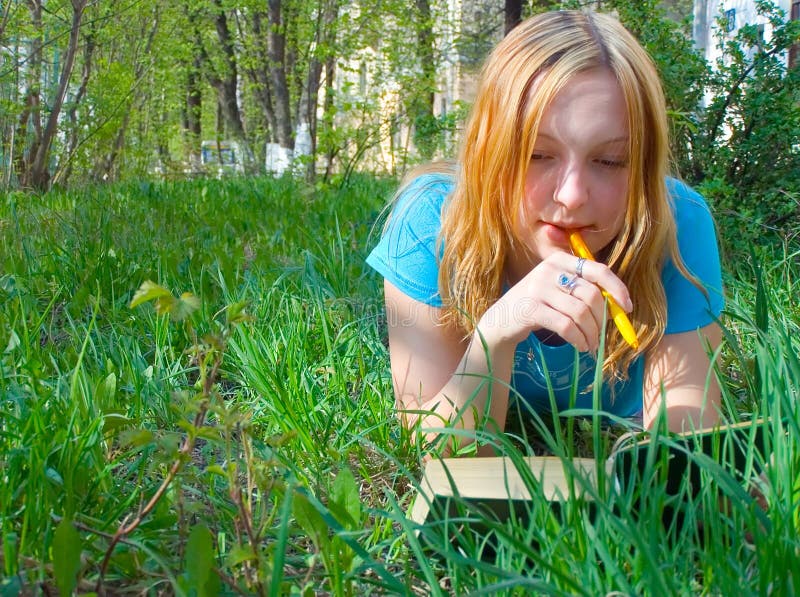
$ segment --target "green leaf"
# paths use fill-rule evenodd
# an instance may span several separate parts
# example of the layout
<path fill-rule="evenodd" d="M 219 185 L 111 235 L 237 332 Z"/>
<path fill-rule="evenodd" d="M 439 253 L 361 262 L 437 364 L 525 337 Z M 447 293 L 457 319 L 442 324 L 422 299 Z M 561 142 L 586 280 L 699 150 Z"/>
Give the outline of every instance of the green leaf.
<path fill-rule="evenodd" d="M 151 443 L 155 437 L 152 431 L 144 429 L 129 429 L 120 434 L 120 441 L 123 445 L 127 445 L 133 448 L 137 448 Z"/>
<path fill-rule="evenodd" d="M 247 301 L 238 301 L 227 306 L 226 313 L 226 317 L 228 325 L 233 325 L 245 322 L 246 321 L 250 321 L 254 318 L 246 312 L 245 309 L 247 305 Z"/>
<path fill-rule="evenodd" d="M 19 337 L 15 331 L 11 329 L 9 340 L 4 352 L 6 353 L 10 353 L 18 347 L 19 347 L 21 343 Z"/>
<path fill-rule="evenodd" d="M 97 384 L 95 390 L 95 401 L 97 404 L 104 405 L 113 400 L 116 393 L 117 381 L 116 374 L 112 372 Z"/>
<path fill-rule="evenodd" d="M 64 484 L 63 478 L 59 472 L 55 469 L 51 467 L 47 467 L 45 470 L 45 477 L 50 481 L 59 486 L 63 486 Z"/>
<path fill-rule="evenodd" d="M 65 517 L 55 529 L 52 546 L 53 568 L 56 583 L 61 596 L 70 596 L 77 584 L 77 577 L 80 567 L 80 556 L 82 548 L 81 540 L 70 519 Z"/>
<path fill-rule="evenodd" d="M 293 515 L 297 522 L 301 527 L 309 536 L 318 549 L 324 551 L 327 547 L 329 541 L 328 534 L 328 526 L 322 516 L 303 493 L 298 492 L 293 501 L 292 508 Z"/>
<path fill-rule="evenodd" d="M 171 292 L 163 287 L 147 279 L 136 292 L 130 304 L 130 308 L 134 308 L 145 302 L 153 300 L 162 300 L 168 297 L 174 299 Z"/>
<path fill-rule="evenodd" d="M 188 317 L 200 307 L 200 300 L 194 295 L 188 292 L 184 292 L 179 299 L 175 299 L 173 303 L 170 304 L 168 311 L 172 319 L 176 321 L 182 321 Z"/>
<path fill-rule="evenodd" d="M 221 466 L 217 464 L 212 464 L 206 467 L 205 472 L 223 477 L 227 476 L 225 469 Z"/>
<path fill-rule="evenodd" d="M 132 424 L 133 421 L 124 414 L 120 412 L 115 412 L 111 411 L 105 413 L 103 416 L 103 431 L 106 433 L 113 433 L 126 427 Z"/>
<path fill-rule="evenodd" d="M 252 548 L 248 546 L 234 546 L 225 558 L 226 567 L 234 567 L 246 561 L 253 561 L 258 558 Z"/>
<path fill-rule="evenodd" d="M 149 280 L 144 282 L 136 292 L 129 307 L 133 308 L 145 302 L 151 301 L 155 301 L 155 308 L 157 313 L 162 314 L 169 314 L 174 321 L 181 321 L 187 318 L 200 307 L 200 301 L 196 296 L 189 292 L 184 292 L 180 298 L 176 298 L 169 290 Z"/>
<path fill-rule="evenodd" d="M 209 529 L 204 524 L 197 524 L 192 529 L 189 535 L 186 548 L 186 573 L 187 589 L 195 589 L 197 597 L 201 597 L 217 595 L 221 587 L 220 580 L 214 570 L 215 564 L 213 548 L 213 538 Z"/>
<path fill-rule="evenodd" d="M 331 510 L 342 526 L 351 530 L 358 529 L 361 516 L 361 503 L 358 485 L 352 473 L 349 468 L 344 466 L 337 475 L 334 481 L 331 494 Z"/>

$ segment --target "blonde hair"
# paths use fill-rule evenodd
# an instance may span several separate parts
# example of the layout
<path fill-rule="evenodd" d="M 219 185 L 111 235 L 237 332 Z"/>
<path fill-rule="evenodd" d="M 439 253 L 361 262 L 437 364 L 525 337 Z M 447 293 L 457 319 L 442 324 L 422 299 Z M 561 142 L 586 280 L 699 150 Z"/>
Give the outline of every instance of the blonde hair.
<path fill-rule="evenodd" d="M 444 307 L 444 322 L 471 334 L 481 315 L 502 295 L 506 260 L 511 250 L 525 247 L 515 232 L 530 158 L 544 109 L 571 78 L 590 69 L 603 68 L 614 74 L 625 97 L 629 131 L 629 173 L 627 207 L 622 229 L 607 249 L 607 264 L 625 282 L 635 303 L 630 317 L 641 343 L 638 353 L 628 346 L 613 325 L 607 325 L 603 371 L 605 379 L 624 379 L 635 356 L 655 346 L 664 334 L 666 322 L 666 299 L 661 277 L 661 268 L 668 254 L 682 273 L 689 276 L 677 250 L 676 228 L 665 185 L 669 160 L 668 127 L 665 101 L 658 73 L 648 54 L 617 20 L 605 14 L 579 11 L 555 11 L 534 16 L 517 26 L 499 43 L 484 64 L 477 95 L 463 135 L 454 190 L 444 210 L 440 240 L 444 243 L 439 272 L 439 287 Z"/>

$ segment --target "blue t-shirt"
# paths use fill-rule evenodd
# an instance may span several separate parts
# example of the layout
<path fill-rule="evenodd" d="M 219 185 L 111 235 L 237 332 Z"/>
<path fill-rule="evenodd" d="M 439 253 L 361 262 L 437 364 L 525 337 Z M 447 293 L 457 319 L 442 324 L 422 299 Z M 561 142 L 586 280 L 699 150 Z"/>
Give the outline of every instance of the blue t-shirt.
<path fill-rule="evenodd" d="M 367 263 L 401 291 L 413 299 L 434 307 L 443 306 L 438 288 L 438 269 L 441 250 L 437 255 L 437 242 L 441 225 L 442 210 L 453 187 L 452 177 L 445 174 L 426 174 L 413 181 L 398 200 L 382 237 L 367 259 Z M 695 330 L 712 322 L 723 309 L 721 273 L 714 223 L 705 200 L 685 184 L 670 178 L 666 182 L 676 220 L 679 251 L 686 266 L 708 291 L 708 298 L 678 271 L 670 259 L 665 263 L 661 276 L 666 295 L 667 311 L 666 335 Z M 558 410 L 568 409 L 573 391 L 576 350 L 569 344 L 554 346 L 544 344 L 533 333 L 516 348 L 511 384 L 511 398 L 521 398 L 539 413 L 551 411 L 548 376 Z M 644 360 L 641 354 L 630 366 L 627 380 L 612 385 L 604 383 L 601 392 L 601 409 L 623 417 L 633 416 L 642 410 L 642 397 Z M 576 408 L 589 409 L 593 407 L 592 384 L 597 362 L 590 353 L 579 353 Z"/>

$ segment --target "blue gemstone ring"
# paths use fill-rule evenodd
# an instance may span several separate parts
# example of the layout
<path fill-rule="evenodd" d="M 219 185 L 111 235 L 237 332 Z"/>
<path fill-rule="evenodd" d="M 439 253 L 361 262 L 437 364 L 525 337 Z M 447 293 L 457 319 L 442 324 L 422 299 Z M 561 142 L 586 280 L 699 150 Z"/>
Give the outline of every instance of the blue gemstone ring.
<path fill-rule="evenodd" d="M 577 284 L 578 275 L 570 277 L 567 273 L 561 273 L 558 277 L 558 285 L 560 289 L 570 295 L 572 295 Z"/>

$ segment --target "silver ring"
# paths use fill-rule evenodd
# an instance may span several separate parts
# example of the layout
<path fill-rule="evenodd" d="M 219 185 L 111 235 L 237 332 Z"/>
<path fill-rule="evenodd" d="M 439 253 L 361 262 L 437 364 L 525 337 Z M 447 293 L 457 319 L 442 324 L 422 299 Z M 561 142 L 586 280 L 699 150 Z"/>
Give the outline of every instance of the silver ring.
<path fill-rule="evenodd" d="M 578 277 L 582 277 L 583 269 L 585 263 L 587 259 L 583 257 L 579 257 L 576 266 L 576 274 Z"/>
<path fill-rule="evenodd" d="M 577 275 L 571 277 L 566 273 L 561 273 L 558 277 L 558 285 L 560 289 L 570 295 L 572 295 L 577 284 Z"/>

